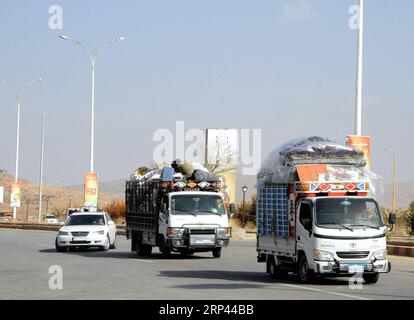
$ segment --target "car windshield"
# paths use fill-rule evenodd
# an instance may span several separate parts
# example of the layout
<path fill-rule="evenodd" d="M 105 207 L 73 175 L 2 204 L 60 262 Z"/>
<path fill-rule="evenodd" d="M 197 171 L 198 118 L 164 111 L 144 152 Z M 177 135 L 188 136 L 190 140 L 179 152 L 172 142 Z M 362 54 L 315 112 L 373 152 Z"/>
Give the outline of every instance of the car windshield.
<path fill-rule="evenodd" d="M 55 219 L 55 216 L 45 216 L 46 219 Z"/>
<path fill-rule="evenodd" d="M 334 198 L 330 199 L 317 199 L 316 204 L 316 224 L 321 227 L 332 228 L 342 227 L 354 229 L 355 228 L 378 228 L 384 226 L 382 218 L 377 204 L 374 200 L 370 199 L 340 198 Z"/>
<path fill-rule="evenodd" d="M 84 225 L 105 225 L 104 219 L 103 215 L 88 215 L 84 214 L 86 215 L 71 215 L 66 224 L 67 226 Z"/>
<path fill-rule="evenodd" d="M 177 195 L 172 197 L 171 204 L 171 214 L 184 215 L 192 214 L 195 215 L 208 215 L 210 214 L 221 215 L 225 214 L 224 204 L 220 196 L 204 195 Z"/>

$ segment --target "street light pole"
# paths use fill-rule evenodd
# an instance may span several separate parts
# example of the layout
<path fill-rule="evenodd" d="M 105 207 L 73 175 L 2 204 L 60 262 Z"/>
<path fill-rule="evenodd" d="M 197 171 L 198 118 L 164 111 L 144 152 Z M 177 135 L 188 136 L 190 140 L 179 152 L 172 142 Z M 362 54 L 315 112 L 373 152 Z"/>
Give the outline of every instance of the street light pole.
<path fill-rule="evenodd" d="M 392 204 L 392 213 L 396 213 L 396 179 L 397 161 L 397 155 L 396 151 L 390 148 L 385 149 L 393 154 L 393 185 Z"/>
<path fill-rule="evenodd" d="M 41 81 L 43 80 L 40 78 L 27 84 L 21 89 L 19 89 L 9 82 L 5 80 L 0 80 L 0 83 L 2 83 L 6 84 L 9 88 L 13 90 L 16 96 L 17 102 L 17 124 L 16 145 L 16 150 L 15 173 L 15 178 L 14 182 L 18 182 L 19 170 L 19 160 L 20 138 L 20 123 L 21 105 L 22 95 L 24 91 L 24 90 Z M 13 206 L 13 220 L 16 220 L 17 214 L 17 208 Z"/>
<path fill-rule="evenodd" d="M 45 113 L 43 113 L 42 118 L 42 124 L 41 143 L 41 156 L 40 167 L 39 196 L 38 216 L 38 222 L 40 223 L 42 220 L 42 213 L 41 215 L 42 209 L 42 200 L 43 184 L 43 180 L 44 160 L 44 146 L 45 126 Z"/>
<path fill-rule="evenodd" d="M 244 227 L 245 219 L 245 196 L 248 189 L 248 188 L 245 184 L 242 188 L 243 193 L 243 197 L 242 208 L 243 212 L 242 227 Z"/>
<path fill-rule="evenodd" d="M 93 173 L 94 171 L 94 143 L 95 133 L 94 135 L 95 127 L 95 67 L 96 59 L 99 53 L 104 47 L 112 44 L 116 42 L 126 39 L 122 36 L 106 42 L 99 47 L 93 54 L 88 48 L 79 41 L 66 36 L 62 35 L 58 37 L 61 39 L 70 41 L 78 45 L 84 49 L 88 56 L 90 60 L 91 64 L 91 135 L 90 158 L 90 172 Z"/>
<path fill-rule="evenodd" d="M 362 89 L 363 67 L 363 43 L 364 21 L 364 0 L 359 0 L 358 28 L 357 54 L 357 68 L 356 91 L 356 95 L 355 118 L 355 135 L 360 136 L 362 135 Z"/>

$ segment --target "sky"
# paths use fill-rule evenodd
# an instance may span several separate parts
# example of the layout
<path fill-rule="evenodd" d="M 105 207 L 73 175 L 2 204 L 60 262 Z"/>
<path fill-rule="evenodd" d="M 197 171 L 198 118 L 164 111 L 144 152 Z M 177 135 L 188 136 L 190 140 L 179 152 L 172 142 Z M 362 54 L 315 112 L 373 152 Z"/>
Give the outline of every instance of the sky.
<path fill-rule="evenodd" d="M 96 61 L 96 129 L 95 166 L 102 182 L 124 178 L 141 165 L 151 163 L 154 148 L 153 133 L 162 127 L 174 130 L 177 121 L 184 121 L 186 128 L 241 128 L 262 130 L 262 159 L 280 144 L 293 138 L 318 135 L 344 142 L 347 135 L 354 132 L 355 83 L 357 33 L 348 27 L 349 9 L 358 0 L 226 0 L 193 1 L 189 0 L 87 0 L 35 0 L 2 0 L 0 15 L 0 33 L 2 40 L 0 55 L 0 79 L 5 79 L 21 87 L 40 76 L 43 81 L 25 91 L 22 99 L 20 176 L 36 182 L 39 176 L 41 113 L 46 112 L 45 182 L 51 184 L 82 185 L 83 175 L 89 168 L 90 118 L 90 62 L 80 47 L 58 38 L 61 33 L 76 38 L 92 49 L 104 42 L 121 35 L 126 39 L 102 50 Z M 365 0 L 365 24 L 363 98 L 363 133 L 372 137 L 372 169 L 389 182 L 392 175 L 392 155 L 384 149 L 392 146 L 398 153 L 398 180 L 414 181 L 413 139 L 414 99 L 414 38 L 410 35 L 414 27 L 414 2 L 410 0 Z M 14 173 L 16 135 L 16 98 L 11 90 L 0 84 L 0 167 Z M 63 30 L 49 29 L 49 7 L 58 4 L 63 8 Z"/>

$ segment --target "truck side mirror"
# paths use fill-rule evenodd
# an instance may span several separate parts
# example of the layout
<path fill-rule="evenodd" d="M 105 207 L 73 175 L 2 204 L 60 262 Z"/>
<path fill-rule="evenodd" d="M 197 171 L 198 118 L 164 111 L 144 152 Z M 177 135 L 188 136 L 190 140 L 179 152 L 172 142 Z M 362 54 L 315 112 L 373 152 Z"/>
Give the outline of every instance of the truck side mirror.
<path fill-rule="evenodd" d="M 161 211 L 164 213 L 168 212 L 167 211 L 167 205 L 164 201 L 161 206 Z"/>
<path fill-rule="evenodd" d="M 390 213 L 388 218 L 388 222 L 391 226 L 392 225 L 396 223 L 396 214 L 394 213 Z"/>

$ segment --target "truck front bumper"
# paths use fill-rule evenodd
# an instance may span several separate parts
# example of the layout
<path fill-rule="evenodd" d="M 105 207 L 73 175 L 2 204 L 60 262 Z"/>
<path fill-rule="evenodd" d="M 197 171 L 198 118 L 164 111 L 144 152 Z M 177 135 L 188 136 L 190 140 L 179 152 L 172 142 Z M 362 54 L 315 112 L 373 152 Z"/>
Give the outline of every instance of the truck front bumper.
<path fill-rule="evenodd" d="M 314 261 L 314 265 L 315 267 L 314 271 L 318 274 L 325 275 L 352 275 L 358 273 L 362 273 L 366 274 L 373 273 L 389 273 L 391 270 L 391 263 L 387 258 L 386 260 L 366 261 L 367 260 L 362 261 L 342 260 L 340 261 L 336 260 L 332 262 L 324 261 Z"/>
<path fill-rule="evenodd" d="M 195 241 L 188 237 L 186 238 L 171 238 L 168 240 L 173 248 L 194 250 L 201 249 L 212 249 L 222 247 L 228 247 L 230 240 L 229 238 L 216 238 L 218 237 L 204 239 L 201 237 Z"/>

